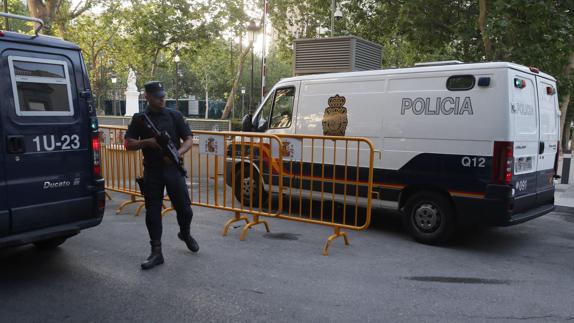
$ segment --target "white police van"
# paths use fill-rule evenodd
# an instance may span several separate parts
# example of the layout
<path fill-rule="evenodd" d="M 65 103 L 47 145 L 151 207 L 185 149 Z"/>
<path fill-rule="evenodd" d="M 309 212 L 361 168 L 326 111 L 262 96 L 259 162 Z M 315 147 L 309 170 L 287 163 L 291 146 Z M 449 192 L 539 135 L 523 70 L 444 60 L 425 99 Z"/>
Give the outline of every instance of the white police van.
<path fill-rule="evenodd" d="M 463 64 L 456 62 L 435 62 L 409 68 L 302 76 L 284 79 L 277 83 L 252 117 L 244 119 L 244 130 L 277 133 L 320 135 L 326 134 L 369 138 L 381 154 L 375 158 L 374 182 L 375 198 L 373 207 L 391 207 L 402 212 L 405 224 L 415 239 L 425 243 L 445 242 L 460 225 L 480 223 L 503 226 L 523 222 L 551 212 L 554 208 L 554 186 L 559 150 L 559 112 L 555 78 L 533 68 L 502 62 Z M 326 113 L 334 101 L 339 108 Z"/>
<path fill-rule="evenodd" d="M 101 176 L 98 127 L 95 109 L 92 102 L 89 79 L 79 47 L 63 40 L 37 34 L 42 22 L 37 19 L 0 13 L 0 16 L 33 21 L 39 25 L 35 36 L 0 31 L 0 131 L 2 138 L 0 146 L 0 247 L 12 246 L 32 243 L 41 248 L 56 247 L 83 229 L 98 225 L 102 219 L 105 203 L 104 182 Z"/>

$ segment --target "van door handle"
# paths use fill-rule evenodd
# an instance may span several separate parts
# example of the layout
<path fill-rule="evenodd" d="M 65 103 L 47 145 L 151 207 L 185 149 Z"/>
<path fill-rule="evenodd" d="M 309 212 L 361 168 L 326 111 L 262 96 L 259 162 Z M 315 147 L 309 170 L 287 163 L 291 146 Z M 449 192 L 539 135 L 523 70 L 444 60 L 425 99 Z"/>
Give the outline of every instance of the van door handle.
<path fill-rule="evenodd" d="M 24 145 L 24 141 L 23 136 L 19 135 L 20 136 L 8 136 L 7 139 L 7 152 L 13 154 L 25 153 Z"/>
<path fill-rule="evenodd" d="M 543 154 L 545 149 L 545 143 L 543 142 L 539 142 L 539 154 Z"/>

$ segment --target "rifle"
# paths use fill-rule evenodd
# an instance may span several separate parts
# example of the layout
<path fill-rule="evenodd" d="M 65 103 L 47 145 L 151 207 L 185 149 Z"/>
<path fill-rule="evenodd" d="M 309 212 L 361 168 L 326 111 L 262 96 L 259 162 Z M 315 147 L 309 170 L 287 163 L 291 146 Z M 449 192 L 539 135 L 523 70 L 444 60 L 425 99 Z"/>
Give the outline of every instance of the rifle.
<path fill-rule="evenodd" d="M 146 113 L 142 113 L 147 128 L 151 131 L 153 135 L 156 139 L 164 152 L 167 152 L 168 157 L 176 164 L 182 175 L 187 176 L 186 171 L 183 164 L 183 161 L 180 157 L 177 148 L 173 142 L 167 131 L 161 132 L 155 125 Z"/>

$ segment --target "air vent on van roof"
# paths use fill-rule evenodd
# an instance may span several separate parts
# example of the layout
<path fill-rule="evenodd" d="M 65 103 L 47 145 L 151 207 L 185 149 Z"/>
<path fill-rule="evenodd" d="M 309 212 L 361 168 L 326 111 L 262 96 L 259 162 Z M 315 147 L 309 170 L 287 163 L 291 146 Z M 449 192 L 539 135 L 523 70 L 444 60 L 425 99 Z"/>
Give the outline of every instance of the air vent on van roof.
<path fill-rule="evenodd" d="M 425 62 L 415 63 L 414 67 L 424 67 L 435 66 L 450 65 L 463 64 L 464 62 L 456 60 L 451 60 L 447 61 L 443 61 L 429 62 Z"/>

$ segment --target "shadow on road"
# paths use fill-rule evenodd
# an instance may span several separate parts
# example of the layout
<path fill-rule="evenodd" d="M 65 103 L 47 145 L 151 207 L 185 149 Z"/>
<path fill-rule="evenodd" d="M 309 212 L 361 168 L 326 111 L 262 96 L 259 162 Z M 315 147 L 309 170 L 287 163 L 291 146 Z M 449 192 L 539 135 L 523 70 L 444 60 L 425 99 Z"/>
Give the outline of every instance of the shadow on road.
<path fill-rule="evenodd" d="M 21 284 L 32 280 L 36 283 L 47 283 L 56 277 L 60 277 L 69 271 L 64 250 L 60 248 L 52 250 L 39 250 L 30 245 L 14 248 L 0 249 L 0 286 L 4 287 L 17 286 Z"/>

